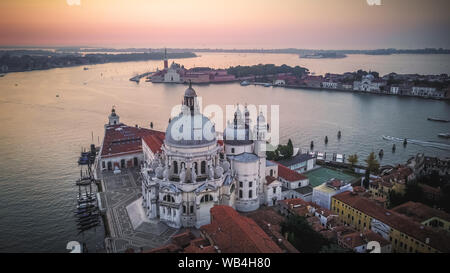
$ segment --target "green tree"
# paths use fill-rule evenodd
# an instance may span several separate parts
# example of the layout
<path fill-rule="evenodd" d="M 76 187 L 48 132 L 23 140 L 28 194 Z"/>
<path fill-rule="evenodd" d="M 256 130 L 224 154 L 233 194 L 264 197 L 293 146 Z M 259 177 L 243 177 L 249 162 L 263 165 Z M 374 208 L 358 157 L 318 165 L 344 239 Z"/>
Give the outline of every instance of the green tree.
<path fill-rule="evenodd" d="M 355 155 L 349 155 L 348 159 L 347 160 L 351 165 L 352 169 L 354 165 L 358 162 L 358 158 L 357 154 L 353 154 Z"/>
<path fill-rule="evenodd" d="M 287 145 L 287 155 L 285 155 L 289 157 L 288 158 L 292 157 L 294 152 L 293 144 L 291 140 L 292 139 L 289 139 Z"/>
<path fill-rule="evenodd" d="M 389 209 L 404 203 L 405 201 L 405 196 L 400 193 L 398 193 L 394 191 L 390 191 L 388 195 L 387 200 L 388 206 L 387 206 Z"/>
<path fill-rule="evenodd" d="M 369 185 L 370 174 L 373 173 L 378 172 L 380 165 L 378 161 L 374 152 L 371 152 L 370 154 L 365 161 L 367 165 L 366 171 L 365 174 L 364 185 L 367 189 Z"/>
<path fill-rule="evenodd" d="M 322 247 L 328 243 L 326 239 L 320 234 L 313 230 L 305 218 L 297 215 L 290 215 L 285 221 L 281 223 L 281 233 L 285 236 L 287 236 L 288 241 L 296 248 L 301 252 L 306 253 L 318 253 L 322 248 Z"/>

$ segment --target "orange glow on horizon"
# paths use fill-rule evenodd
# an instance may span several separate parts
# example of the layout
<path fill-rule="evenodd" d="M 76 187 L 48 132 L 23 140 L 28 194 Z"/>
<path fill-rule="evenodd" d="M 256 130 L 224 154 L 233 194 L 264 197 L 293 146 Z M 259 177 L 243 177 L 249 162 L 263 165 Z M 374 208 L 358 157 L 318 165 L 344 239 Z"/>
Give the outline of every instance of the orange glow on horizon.
<path fill-rule="evenodd" d="M 382 0 L 383 6 L 368 6 L 365 0 L 285 0 L 281 1 L 263 0 L 230 0 L 226 1 L 212 0 L 127 0 L 80 0 L 80 5 L 67 5 L 71 0 L 2 0 L 0 4 L 0 45 L 56 45 L 115 46 L 119 47 L 134 46 L 157 47 L 161 46 L 180 47 L 266 48 L 271 47 L 327 48 L 428 47 L 449 47 L 450 43 L 447 33 L 450 21 L 446 13 L 450 4 L 445 0 L 422 1 L 418 0 Z"/>

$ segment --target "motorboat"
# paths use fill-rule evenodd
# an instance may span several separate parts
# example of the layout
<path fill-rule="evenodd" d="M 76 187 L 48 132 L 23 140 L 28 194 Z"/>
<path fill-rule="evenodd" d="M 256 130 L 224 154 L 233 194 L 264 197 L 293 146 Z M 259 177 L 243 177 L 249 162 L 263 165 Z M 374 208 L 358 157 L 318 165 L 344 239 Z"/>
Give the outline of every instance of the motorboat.
<path fill-rule="evenodd" d="M 439 118 L 428 117 L 427 120 L 431 121 L 444 122 L 450 122 L 450 120 L 443 119 Z"/>
<path fill-rule="evenodd" d="M 450 138 L 450 133 L 442 133 L 438 134 L 438 137 L 445 138 Z"/>

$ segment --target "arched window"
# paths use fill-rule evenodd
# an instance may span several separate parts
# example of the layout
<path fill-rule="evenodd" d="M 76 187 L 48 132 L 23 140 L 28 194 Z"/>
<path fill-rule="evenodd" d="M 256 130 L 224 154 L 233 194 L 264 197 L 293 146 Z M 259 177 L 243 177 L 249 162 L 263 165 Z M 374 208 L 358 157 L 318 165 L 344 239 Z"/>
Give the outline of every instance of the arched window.
<path fill-rule="evenodd" d="M 205 174 L 206 172 L 206 163 L 207 162 L 203 161 L 201 163 L 201 174 Z"/>
<path fill-rule="evenodd" d="M 169 195 L 165 195 L 163 198 L 163 201 L 168 202 L 174 203 L 175 201 L 173 196 Z"/>
<path fill-rule="evenodd" d="M 213 199 L 212 195 L 208 194 L 206 195 L 205 195 L 201 198 L 200 203 L 204 203 L 213 201 Z"/>
<path fill-rule="evenodd" d="M 239 190 L 239 198 L 243 198 L 243 194 L 242 190 Z"/>
<path fill-rule="evenodd" d="M 252 198 L 252 190 L 250 190 L 249 193 L 249 198 Z"/>
<path fill-rule="evenodd" d="M 178 165 L 177 161 L 173 161 L 173 166 L 174 174 L 178 174 Z"/>

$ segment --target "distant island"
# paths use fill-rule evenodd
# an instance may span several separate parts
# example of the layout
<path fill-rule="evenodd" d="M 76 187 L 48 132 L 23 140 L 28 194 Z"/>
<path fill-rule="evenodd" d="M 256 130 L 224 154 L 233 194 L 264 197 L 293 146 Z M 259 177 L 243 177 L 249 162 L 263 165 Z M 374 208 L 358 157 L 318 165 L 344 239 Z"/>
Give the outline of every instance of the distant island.
<path fill-rule="evenodd" d="M 216 48 L 218 49 L 206 48 L 167 48 L 168 51 L 173 52 L 192 52 L 231 53 L 261 53 L 284 54 L 311 55 L 316 54 L 332 58 L 333 54 L 342 57 L 342 55 L 351 54 L 381 55 L 402 54 L 450 54 L 450 49 L 436 48 L 412 49 L 397 49 L 393 48 L 381 49 L 341 50 L 301 49 L 294 48 L 274 49 L 224 49 Z M 56 50 L 63 52 L 164 52 L 164 48 L 124 48 L 120 49 L 108 48 L 59 48 Z"/>
<path fill-rule="evenodd" d="M 333 58 L 331 59 L 344 58 L 348 56 L 346 55 L 341 53 L 331 52 L 322 52 L 324 53 L 320 53 L 306 54 L 300 55 L 300 58 L 313 59 L 324 59 Z"/>
<path fill-rule="evenodd" d="M 142 61 L 155 60 L 163 60 L 164 56 L 163 52 L 134 53 L 120 54 L 113 54 L 99 53 L 91 54 L 69 53 L 63 53 L 57 50 L 53 51 L 47 50 L 4 50 L 0 52 L 0 73 L 29 71 L 34 70 L 42 70 L 56 68 L 76 66 L 98 64 L 116 62 Z M 167 53 L 167 57 L 172 59 L 189 58 L 197 57 L 196 53 L 188 52 L 174 52 L 170 53 Z"/>

